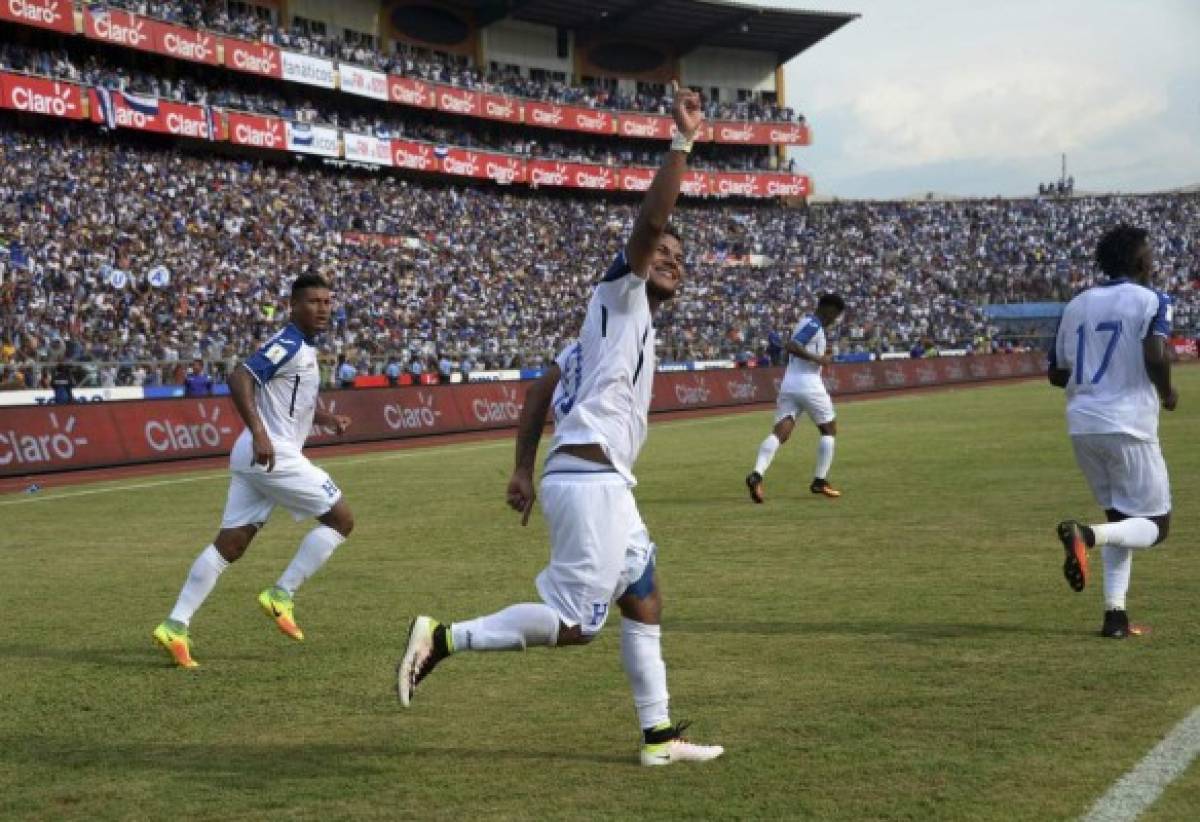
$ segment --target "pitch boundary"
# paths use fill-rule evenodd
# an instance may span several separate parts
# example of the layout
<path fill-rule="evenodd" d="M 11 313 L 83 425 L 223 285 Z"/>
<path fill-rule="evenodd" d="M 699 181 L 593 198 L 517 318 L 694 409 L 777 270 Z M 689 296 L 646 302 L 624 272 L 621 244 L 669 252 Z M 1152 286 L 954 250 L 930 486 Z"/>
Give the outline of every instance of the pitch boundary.
<path fill-rule="evenodd" d="M 1117 780 L 1082 819 L 1082 822 L 1123 822 L 1133 820 L 1152 805 L 1172 782 L 1185 772 L 1191 763 L 1200 753 L 1200 705 L 1172 729 L 1136 766 Z"/>

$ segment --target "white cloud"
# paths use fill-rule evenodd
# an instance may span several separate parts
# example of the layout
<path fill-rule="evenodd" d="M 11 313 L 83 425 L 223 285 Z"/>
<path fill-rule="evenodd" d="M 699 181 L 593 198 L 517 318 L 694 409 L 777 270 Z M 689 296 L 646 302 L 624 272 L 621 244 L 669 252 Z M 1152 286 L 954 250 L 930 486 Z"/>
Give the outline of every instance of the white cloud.
<path fill-rule="evenodd" d="M 961 160 L 1025 159 L 1053 152 L 1077 150 L 1161 113 L 1167 106 L 1164 92 L 1148 94 L 1124 84 L 1114 68 L 1040 60 L 1015 66 L 959 65 L 951 72 L 940 70 L 898 80 L 884 78 L 868 84 L 846 102 L 857 129 L 845 138 L 845 152 L 855 158 L 859 171 L 913 166 Z"/>
<path fill-rule="evenodd" d="M 1115 0 L 1007 0 L 1003 3 L 950 0 L 849 0 L 839 6 L 864 14 L 787 66 L 789 101 L 810 117 L 815 145 L 795 152 L 798 164 L 812 174 L 818 192 L 851 196 L 895 196 L 935 188 L 963 194 L 1027 193 L 1058 174 L 1058 154 L 1065 151 L 1081 188 L 1092 190 L 1152 190 L 1200 182 L 1200 10 L 1197 0 L 1157 0 L 1132 4 Z"/>

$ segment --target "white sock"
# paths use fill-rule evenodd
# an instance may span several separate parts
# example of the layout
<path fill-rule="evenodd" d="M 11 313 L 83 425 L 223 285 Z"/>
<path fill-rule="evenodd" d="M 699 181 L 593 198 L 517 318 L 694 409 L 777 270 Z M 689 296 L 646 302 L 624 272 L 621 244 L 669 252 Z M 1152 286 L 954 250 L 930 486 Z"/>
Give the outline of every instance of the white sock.
<path fill-rule="evenodd" d="M 640 725 L 643 729 L 652 728 L 669 720 L 666 668 L 661 652 L 661 626 L 646 624 L 622 617 L 621 626 L 621 658 L 631 687 Z"/>
<path fill-rule="evenodd" d="M 496 613 L 460 623 L 453 623 L 450 627 L 454 653 L 469 650 L 479 651 L 522 650 L 529 646 L 543 646 L 552 647 L 556 645 L 560 621 L 558 613 L 546 605 L 539 603 L 523 603 L 510 606 Z"/>
<path fill-rule="evenodd" d="M 327 525 L 318 525 L 305 536 L 291 562 L 275 584 L 293 595 L 302 584 L 325 564 L 336 548 L 347 539 L 340 533 Z"/>
<path fill-rule="evenodd" d="M 1110 546 L 1134 549 L 1147 548 L 1153 546 L 1159 535 L 1159 527 L 1149 518 L 1135 517 L 1117 522 L 1090 526 L 1094 533 L 1096 546 Z"/>
<path fill-rule="evenodd" d="M 1128 548 L 1106 545 L 1102 549 L 1102 553 L 1104 565 L 1104 578 L 1103 582 L 1105 603 L 1106 610 L 1116 609 L 1125 610 L 1126 596 L 1130 581 L 1133 550 Z"/>
<path fill-rule="evenodd" d="M 219 577 L 229 564 L 220 554 L 214 545 L 210 544 L 201 553 L 194 562 L 169 618 L 188 626 L 192 617 L 214 588 Z"/>
<path fill-rule="evenodd" d="M 819 479 L 825 479 L 830 469 L 833 460 L 836 437 L 828 435 L 822 435 L 818 441 L 816 469 L 813 477 Z"/>
<path fill-rule="evenodd" d="M 776 435 L 772 433 L 761 443 L 755 464 L 754 471 L 762 475 L 767 471 L 781 443 Z"/>

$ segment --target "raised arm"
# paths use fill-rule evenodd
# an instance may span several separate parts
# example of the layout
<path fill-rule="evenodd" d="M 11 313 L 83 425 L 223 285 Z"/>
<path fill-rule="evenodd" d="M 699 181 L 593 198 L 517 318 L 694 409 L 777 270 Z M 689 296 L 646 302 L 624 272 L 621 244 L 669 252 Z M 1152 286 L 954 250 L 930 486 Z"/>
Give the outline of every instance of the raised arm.
<path fill-rule="evenodd" d="M 626 247 L 626 257 L 633 274 L 645 279 L 655 251 L 666 228 L 680 191 L 682 179 L 693 141 L 704 119 L 700 96 L 689 89 L 682 89 L 675 82 L 672 114 L 678 134 L 674 138 L 663 162 L 645 196 Z"/>

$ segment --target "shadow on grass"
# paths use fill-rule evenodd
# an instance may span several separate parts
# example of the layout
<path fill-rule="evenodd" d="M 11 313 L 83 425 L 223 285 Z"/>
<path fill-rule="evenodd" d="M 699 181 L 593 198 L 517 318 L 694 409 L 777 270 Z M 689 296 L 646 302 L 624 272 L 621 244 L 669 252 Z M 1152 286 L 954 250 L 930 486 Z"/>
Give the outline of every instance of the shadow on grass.
<path fill-rule="evenodd" d="M 55 740 L 42 737 L 0 737 L 0 763 L 43 766 L 55 770 L 107 770 L 116 766 L 124 773 L 176 775 L 190 779 L 211 779 L 222 783 L 235 775 L 243 789 L 258 781 L 267 782 L 281 779 L 344 778 L 358 780 L 371 775 L 394 774 L 399 760 L 412 760 L 423 771 L 431 772 L 455 768 L 468 761 L 501 762 L 525 762 L 548 763 L 570 761 L 591 765 L 625 765 L 640 768 L 636 754 L 572 752 L 558 748 L 542 750 L 452 746 L 408 745 L 399 737 L 394 745 L 383 745 L 376 742 L 354 743 L 271 742 L 267 743 L 165 743 L 92 740 Z"/>
<path fill-rule="evenodd" d="M 131 645 L 112 648 L 75 648 L 59 646 L 24 644 L 0 644 L 0 660 L 16 659 L 33 660 L 42 660 L 77 664 L 84 663 L 120 668 L 169 669 L 174 667 L 166 654 L 147 639 L 144 648 Z M 225 653 L 211 658 L 226 661 L 260 661 L 263 655 Z"/>
<path fill-rule="evenodd" d="M 762 635 L 794 634 L 863 637 L 877 636 L 908 641 L 922 641 L 979 637 L 993 635 L 1017 634 L 1047 637 L 1075 637 L 1087 635 L 1089 631 L 1085 627 L 1075 628 L 1043 627 L 1014 624 L 952 623 L 917 623 L 854 621 L 838 622 L 730 621 L 720 622 L 683 620 L 666 622 L 663 627 L 666 633 L 756 634 Z"/>

